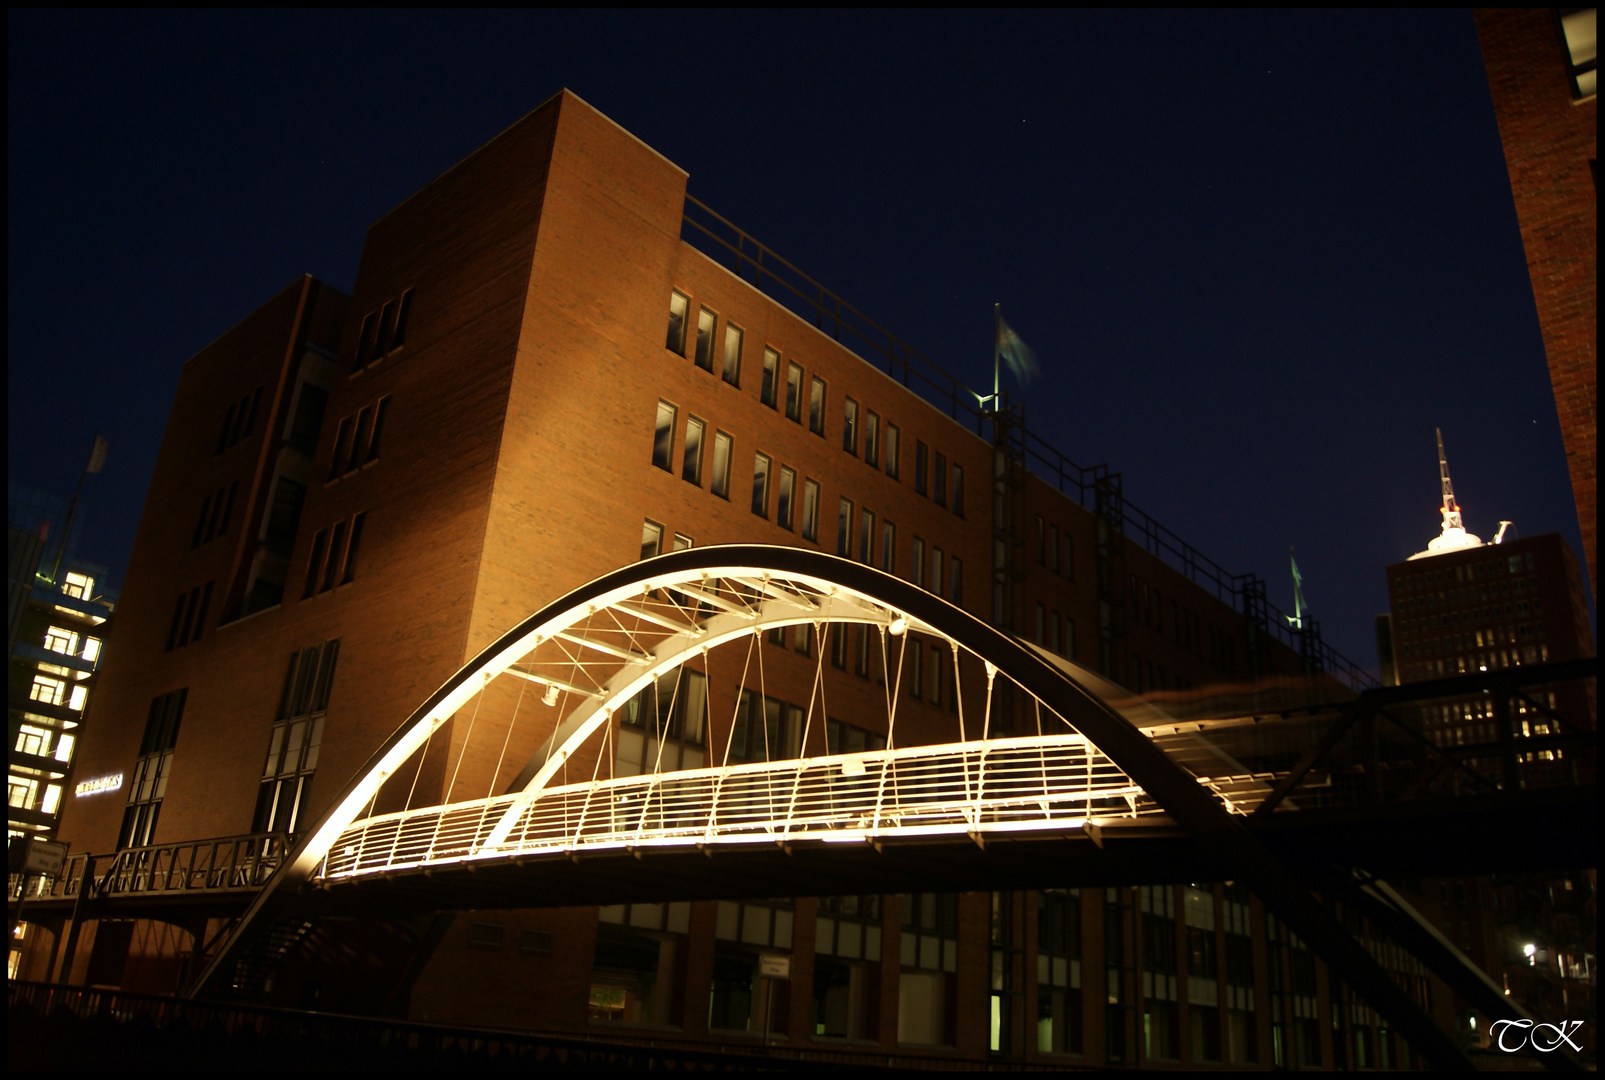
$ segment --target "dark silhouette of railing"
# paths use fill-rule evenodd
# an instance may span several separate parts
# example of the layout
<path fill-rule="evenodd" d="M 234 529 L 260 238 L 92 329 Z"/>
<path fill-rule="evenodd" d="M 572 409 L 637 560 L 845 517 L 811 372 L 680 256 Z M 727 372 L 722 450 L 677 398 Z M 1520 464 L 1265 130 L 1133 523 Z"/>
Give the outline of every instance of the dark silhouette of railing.
<path fill-rule="evenodd" d="M 982 399 L 952 374 L 693 196 L 687 195 L 682 222 L 682 239 L 772 297 L 805 320 L 982 437 L 992 437 L 987 428 L 994 414 L 982 406 Z M 1123 512 L 1125 533 L 1149 551 L 1238 611 L 1245 612 L 1243 583 L 1254 575 L 1231 573 L 1126 499 Z M 1090 510 L 1098 480 L 1109 475 L 1108 465 L 1082 466 L 1027 428 L 1022 411 L 1021 422 L 1011 425 L 1015 452 L 1030 472 Z M 1271 616 L 1263 629 L 1294 650 L 1313 656 L 1322 670 L 1357 692 L 1380 685 L 1367 669 L 1318 639 L 1304 640 L 1279 609 L 1267 604 Z"/>

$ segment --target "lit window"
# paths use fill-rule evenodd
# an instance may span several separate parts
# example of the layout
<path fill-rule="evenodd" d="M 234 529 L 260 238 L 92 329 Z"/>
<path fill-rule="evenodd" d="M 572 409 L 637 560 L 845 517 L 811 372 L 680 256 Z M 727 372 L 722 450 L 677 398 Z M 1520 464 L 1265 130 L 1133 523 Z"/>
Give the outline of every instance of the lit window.
<path fill-rule="evenodd" d="M 782 528 L 791 529 L 793 524 L 793 504 L 796 474 L 790 467 L 781 466 L 777 499 L 777 522 Z"/>
<path fill-rule="evenodd" d="M 753 513 L 761 517 L 768 517 L 768 490 L 771 460 L 767 455 L 758 452 L 755 456 L 751 505 Z"/>
<path fill-rule="evenodd" d="M 729 434 L 717 431 L 715 439 L 711 489 L 714 495 L 724 498 L 728 498 L 731 459 L 733 440 Z"/>
<path fill-rule="evenodd" d="M 64 579 L 61 590 L 66 596 L 87 600 L 93 597 L 94 578 L 79 573 L 69 572 L 64 575 Z"/>
<path fill-rule="evenodd" d="M 700 486 L 703 441 L 705 432 L 705 426 L 703 421 L 693 416 L 688 418 L 684 447 L 682 474 L 684 480 Z"/>
<path fill-rule="evenodd" d="M 671 297 L 666 344 L 667 348 L 683 356 L 685 345 L 686 324 L 689 304 L 688 298 L 677 292 L 672 292 Z"/>
<path fill-rule="evenodd" d="M 851 558 L 851 540 L 853 505 L 852 501 L 844 497 L 839 502 L 837 553 L 840 557 Z"/>
<path fill-rule="evenodd" d="M 697 328 L 695 362 L 697 366 L 711 372 L 713 369 L 716 314 L 703 307 L 699 312 Z"/>
<path fill-rule="evenodd" d="M 802 513 L 802 538 L 811 541 L 817 541 L 818 527 L 818 514 L 820 495 L 819 485 L 815 480 L 805 480 Z"/>
<path fill-rule="evenodd" d="M 848 397 L 845 401 L 843 435 L 843 449 L 851 454 L 857 455 L 857 435 L 858 403 Z"/>
<path fill-rule="evenodd" d="M 44 649 L 63 655 L 76 655 L 78 636 L 75 632 L 58 627 L 52 626 L 47 629 L 44 642 Z"/>
<path fill-rule="evenodd" d="M 14 746 L 15 752 L 38 756 L 48 755 L 52 732 L 48 729 L 22 723 L 18 730 L 18 736 Z"/>
<path fill-rule="evenodd" d="M 791 362 L 788 366 L 786 393 L 785 414 L 787 418 L 797 422 L 801 422 L 801 397 L 803 370 L 801 366 Z"/>
<path fill-rule="evenodd" d="M 885 442 L 885 467 L 886 475 L 893 479 L 898 479 L 899 473 L 900 429 L 895 425 L 887 424 Z"/>
<path fill-rule="evenodd" d="M 821 379 L 815 376 L 811 381 L 809 411 L 809 431 L 822 436 L 824 432 L 824 416 L 826 400 L 826 383 Z"/>
<path fill-rule="evenodd" d="M 653 465 L 666 471 L 670 471 L 671 465 L 672 447 L 677 408 L 661 399 L 657 407 L 656 423 L 652 457 Z"/>
<path fill-rule="evenodd" d="M 663 527 L 659 524 L 650 520 L 645 520 L 643 526 L 641 537 L 640 558 L 643 560 L 657 556 L 661 550 Z"/>
<path fill-rule="evenodd" d="M 776 407 L 778 387 L 778 369 L 779 355 L 773 348 L 765 348 L 764 353 L 762 378 L 760 392 L 761 403 L 772 408 Z"/>
<path fill-rule="evenodd" d="M 694 539 L 683 534 L 675 533 L 672 543 L 672 551 L 678 551 L 687 550 L 694 547 Z"/>
<path fill-rule="evenodd" d="M 740 362 L 743 333 L 741 329 L 727 324 L 725 332 L 722 377 L 724 381 L 734 386 L 739 386 Z"/>
<path fill-rule="evenodd" d="M 1596 9 L 1576 9 L 1560 16 L 1562 34 L 1567 51 L 1568 69 L 1574 100 L 1593 96 L 1597 91 L 1597 22 Z"/>

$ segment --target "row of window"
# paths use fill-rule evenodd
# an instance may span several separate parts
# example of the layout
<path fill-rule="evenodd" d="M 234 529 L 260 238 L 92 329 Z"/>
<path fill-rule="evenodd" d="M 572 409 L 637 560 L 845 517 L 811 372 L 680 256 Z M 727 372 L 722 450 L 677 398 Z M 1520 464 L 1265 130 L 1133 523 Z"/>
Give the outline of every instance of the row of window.
<path fill-rule="evenodd" d="M 301 599 L 331 590 L 338 585 L 349 583 L 354 580 L 355 567 L 367 512 L 359 512 L 349 519 L 335 523 L 332 527 L 320 530 L 314 535 Z"/>
<path fill-rule="evenodd" d="M 327 480 L 331 482 L 355 472 L 379 458 L 382 437 L 391 399 L 387 394 L 374 402 L 363 406 L 358 411 L 343 418 L 338 427 Z"/>
<path fill-rule="evenodd" d="M 1130 575 L 1128 582 L 1128 604 L 1132 625 L 1140 625 L 1170 639 L 1195 654 L 1203 653 L 1217 669 L 1227 670 L 1232 666 L 1230 641 L 1227 635 L 1212 625 L 1207 627 L 1208 632 L 1201 641 L 1199 616 L 1172 596 L 1169 602 L 1169 613 L 1167 622 L 1165 599 L 1157 587 L 1151 587 L 1135 575 Z"/>
<path fill-rule="evenodd" d="M 407 325 L 414 290 L 408 288 L 398 296 L 387 301 L 378 309 L 367 313 L 361 325 L 358 347 L 353 366 L 353 374 L 393 354 L 406 343 Z"/>
<path fill-rule="evenodd" d="M 844 452 L 862 457 L 866 464 L 881 469 L 894 480 L 900 477 L 900 429 L 848 396 L 842 408 L 842 444 Z M 713 374 L 717 358 L 721 379 L 733 386 L 740 387 L 744 330 L 726 320 L 720 349 L 717 314 L 703 305 L 698 311 L 694 361 L 697 366 Z M 923 441 L 915 445 L 914 490 L 962 517 L 964 513 L 964 473 L 961 464 L 949 464 L 944 453 L 931 453 Z M 690 300 L 675 290 L 670 298 L 666 348 L 681 356 L 685 355 Z M 774 348 L 765 346 L 759 401 L 771 409 L 782 409 L 780 355 Z M 803 423 L 804 368 L 794 361 L 786 361 L 783 415 L 794 422 Z M 812 433 L 825 437 L 828 387 L 824 379 L 816 375 L 807 380 L 807 426 Z"/>
<path fill-rule="evenodd" d="M 153 844 L 162 802 L 171 773 L 172 761 L 187 696 L 187 689 L 180 689 L 155 697 L 151 702 L 129 789 L 118 845 L 119 849 Z"/>
<path fill-rule="evenodd" d="M 259 406 L 263 388 L 259 386 L 252 392 L 247 394 L 237 402 L 231 403 L 227 406 L 215 448 L 215 454 L 219 455 L 252 434 Z"/>
<path fill-rule="evenodd" d="M 1042 601 L 1035 604 L 1035 643 L 1058 655 L 1073 660 L 1075 656 L 1075 621 L 1068 616 L 1063 615 L 1056 609 L 1050 609 Z"/>
<path fill-rule="evenodd" d="M 204 586 L 197 586 L 186 592 L 178 595 L 164 651 L 170 651 L 201 639 L 213 591 L 213 582 L 208 581 Z"/>
<path fill-rule="evenodd" d="M 1478 622 L 1485 623 L 1526 618 L 1530 615 L 1537 617 L 1541 612 L 1541 604 L 1536 599 L 1531 602 L 1519 601 L 1513 604 L 1495 604 L 1491 607 L 1451 612 L 1446 614 L 1400 620 L 1400 637 L 1420 637 L 1440 631 Z"/>
<path fill-rule="evenodd" d="M 219 488 L 215 494 L 204 496 L 192 538 L 192 550 L 215 538 L 226 534 L 231 521 L 238 485 L 238 480 L 232 482 L 225 488 Z"/>

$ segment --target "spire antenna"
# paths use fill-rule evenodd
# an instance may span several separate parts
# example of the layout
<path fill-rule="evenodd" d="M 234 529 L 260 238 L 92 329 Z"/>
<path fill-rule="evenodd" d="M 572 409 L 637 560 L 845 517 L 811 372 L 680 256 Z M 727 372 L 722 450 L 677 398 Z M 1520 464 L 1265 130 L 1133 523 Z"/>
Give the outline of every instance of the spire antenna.
<path fill-rule="evenodd" d="M 1440 427 L 1436 431 L 1442 495 L 1443 530 L 1462 529 L 1463 525 L 1460 508 L 1455 500 Z"/>

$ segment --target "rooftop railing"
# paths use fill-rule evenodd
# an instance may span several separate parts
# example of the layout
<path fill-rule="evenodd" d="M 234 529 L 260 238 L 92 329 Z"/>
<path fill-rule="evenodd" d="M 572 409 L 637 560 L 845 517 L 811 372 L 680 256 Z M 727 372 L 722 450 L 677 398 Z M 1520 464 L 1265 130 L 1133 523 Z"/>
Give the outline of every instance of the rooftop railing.
<path fill-rule="evenodd" d="M 732 271 L 960 423 L 984 437 L 994 414 L 980 407 L 980 398 L 955 376 L 693 196 L 687 194 L 682 223 L 682 239 Z M 1148 551 L 1238 611 L 1248 614 L 1243 585 L 1255 575 L 1231 573 L 1126 499 L 1122 501 L 1123 531 Z M 1088 509 L 1100 480 L 1111 476 L 1107 465 L 1081 466 L 1021 423 L 1014 436 L 1015 448 L 1029 471 Z M 1281 611 L 1267 602 L 1266 631 L 1293 650 L 1307 654 L 1313 662 L 1357 692 L 1380 685 L 1367 669 L 1316 637 L 1306 636 L 1293 627 Z"/>

